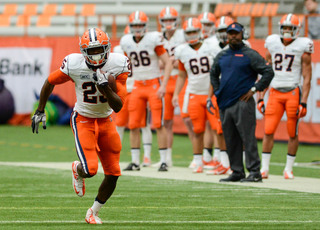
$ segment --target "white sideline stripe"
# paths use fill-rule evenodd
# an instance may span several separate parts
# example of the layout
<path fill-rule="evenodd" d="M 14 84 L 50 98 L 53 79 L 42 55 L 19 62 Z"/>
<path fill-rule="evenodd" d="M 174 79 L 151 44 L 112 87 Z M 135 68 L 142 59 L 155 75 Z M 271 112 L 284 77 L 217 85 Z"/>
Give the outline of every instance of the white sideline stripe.
<path fill-rule="evenodd" d="M 263 180 L 263 183 L 242 183 L 238 182 L 220 183 L 219 180 L 228 176 L 226 175 L 221 175 L 209 176 L 204 173 L 198 174 L 192 173 L 191 169 L 184 167 L 170 167 L 168 172 L 158 172 L 158 168 L 149 167 L 145 167 L 138 171 L 122 171 L 122 175 L 143 177 L 150 178 L 166 179 L 179 180 L 200 182 L 213 183 L 217 183 L 225 185 L 233 185 L 251 187 L 278 189 L 288 191 L 293 191 L 311 193 L 320 193 L 320 178 L 296 177 L 292 180 L 288 179 L 284 179 L 283 176 L 273 175 L 269 175 L 269 179 Z M 42 168 L 48 168 L 60 170 L 71 170 L 71 162 L 4 162 L 0 162 L 0 165 L 15 166 L 35 167 Z M 128 163 L 121 162 L 120 165 L 121 169 L 126 167 Z M 102 168 L 100 164 L 98 172 L 103 173 Z"/>
<path fill-rule="evenodd" d="M 220 224 L 229 223 L 277 223 L 275 224 L 284 223 L 289 223 L 287 224 L 294 223 L 320 223 L 320 221 L 309 220 L 305 221 L 291 221 L 269 220 L 263 220 L 241 221 L 236 221 L 230 220 L 228 221 L 103 221 L 104 224 L 135 224 L 217 224 L 222 223 Z M 41 224 L 46 223 L 50 224 L 65 223 L 85 223 L 85 221 L 61 221 L 57 220 L 47 221 L 35 221 L 21 220 L 18 220 L 14 221 L 0 221 L 0 224 L 26 223 L 35 224 Z"/>

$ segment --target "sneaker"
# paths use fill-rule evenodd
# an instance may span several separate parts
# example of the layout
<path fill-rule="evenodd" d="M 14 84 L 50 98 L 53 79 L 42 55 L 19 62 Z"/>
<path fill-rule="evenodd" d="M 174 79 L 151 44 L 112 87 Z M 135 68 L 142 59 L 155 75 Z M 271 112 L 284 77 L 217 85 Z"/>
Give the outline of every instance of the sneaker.
<path fill-rule="evenodd" d="M 192 160 L 192 161 L 188 167 L 189 168 L 194 169 L 196 166 L 196 164 L 194 160 Z"/>
<path fill-rule="evenodd" d="M 213 170 L 210 170 L 205 173 L 208 175 L 219 175 L 228 174 L 230 170 L 230 167 L 226 168 L 223 165 L 219 164 L 221 165 L 217 168 Z"/>
<path fill-rule="evenodd" d="M 102 224 L 102 222 L 100 218 L 98 217 L 98 213 L 94 213 L 92 209 L 90 209 L 92 208 L 88 209 L 85 219 L 86 222 L 90 224 Z"/>
<path fill-rule="evenodd" d="M 228 176 L 230 177 L 224 178 L 219 180 L 219 182 L 236 182 L 240 181 L 245 178 L 245 175 L 241 175 L 232 173 L 232 174 Z"/>
<path fill-rule="evenodd" d="M 144 157 L 143 164 L 142 165 L 143 167 L 147 167 L 151 166 L 151 162 L 150 158 L 146 157 Z"/>
<path fill-rule="evenodd" d="M 246 178 L 241 179 L 240 182 L 262 182 L 262 177 L 260 173 L 255 173 L 253 174 L 248 174 L 250 175 Z"/>
<path fill-rule="evenodd" d="M 126 171 L 140 171 L 140 166 L 134 163 L 130 163 L 125 169 L 122 170 Z"/>
<path fill-rule="evenodd" d="M 292 171 L 290 171 L 284 170 L 283 175 L 284 173 L 284 178 L 287 179 L 294 179 L 294 176 Z"/>
<path fill-rule="evenodd" d="M 206 169 L 213 170 L 217 168 L 221 165 L 219 161 L 213 160 L 212 160 L 208 162 L 203 161 L 204 167 L 202 168 Z"/>
<path fill-rule="evenodd" d="M 168 167 L 166 163 L 162 163 L 159 168 L 158 171 L 168 171 Z"/>
<path fill-rule="evenodd" d="M 269 173 L 269 171 L 268 170 L 265 170 L 261 171 L 262 180 L 263 179 L 268 179 Z"/>
<path fill-rule="evenodd" d="M 79 197 L 83 197 L 85 193 L 85 183 L 84 181 L 85 179 L 79 176 L 77 170 L 77 166 L 81 163 L 78 161 L 74 161 L 72 164 L 72 175 L 73 187 L 75 192 Z"/>
<path fill-rule="evenodd" d="M 193 169 L 193 173 L 203 173 L 203 166 L 197 166 Z"/>

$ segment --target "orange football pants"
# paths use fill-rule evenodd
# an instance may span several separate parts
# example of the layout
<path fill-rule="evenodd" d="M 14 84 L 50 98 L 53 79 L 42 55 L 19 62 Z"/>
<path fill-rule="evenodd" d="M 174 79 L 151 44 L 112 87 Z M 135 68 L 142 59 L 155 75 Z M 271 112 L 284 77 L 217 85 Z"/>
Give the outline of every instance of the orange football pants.
<path fill-rule="evenodd" d="M 70 123 L 73 133 L 74 133 L 76 150 L 80 161 L 83 167 L 84 171 L 87 175 L 93 176 L 97 173 L 98 169 L 98 158 L 99 158 L 103 168 L 104 174 L 108 175 L 119 176 L 121 175 L 120 165 L 119 167 L 120 152 L 122 147 L 119 135 L 116 129 L 115 123 L 110 116 L 106 118 L 89 118 L 85 117 L 74 111 L 72 114 Z"/>
<path fill-rule="evenodd" d="M 274 134 L 281 119 L 283 115 L 284 111 L 286 111 L 287 119 L 287 131 L 290 137 L 292 138 L 296 136 L 298 132 L 298 119 L 297 112 L 300 101 L 300 91 L 298 87 L 293 90 L 289 92 L 284 93 L 277 90 L 273 88 L 270 89 L 270 93 L 265 112 L 265 134 L 269 135 Z"/>
<path fill-rule="evenodd" d="M 208 96 L 206 95 L 202 95 L 190 94 L 189 103 L 188 109 L 191 121 L 192 121 L 193 127 L 195 133 L 201 133 L 205 131 L 205 124 L 208 119 L 211 126 L 211 128 L 214 124 L 214 115 L 210 114 L 206 107 L 206 101 Z"/>
<path fill-rule="evenodd" d="M 152 128 L 159 128 L 163 126 L 164 114 L 164 100 L 157 97 L 157 92 L 160 86 L 160 78 L 155 78 L 157 79 L 145 80 L 143 81 L 135 80 L 134 85 L 128 107 L 129 113 L 129 129 L 141 128 L 146 126 L 146 118 L 147 104 L 148 102 L 151 112 Z"/>

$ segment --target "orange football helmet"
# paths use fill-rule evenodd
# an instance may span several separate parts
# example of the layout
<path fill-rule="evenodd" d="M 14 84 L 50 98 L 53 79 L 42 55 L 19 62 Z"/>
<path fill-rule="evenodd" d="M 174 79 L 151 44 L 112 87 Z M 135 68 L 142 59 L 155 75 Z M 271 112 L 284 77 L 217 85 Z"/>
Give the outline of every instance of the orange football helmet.
<path fill-rule="evenodd" d="M 198 18 L 188 18 L 183 24 L 184 35 L 185 37 L 186 42 L 187 42 L 192 45 L 199 43 L 201 39 L 201 31 L 202 27 L 201 23 Z"/>
<path fill-rule="evenodd" d="M 227 43 L 227 35 L 226 30 L 228 26 L 234 22 L 234 21 L 231 17 L 225 16 L 223 16 L 217 20 L 215 24 L 216 34 L 218 40 L 222 43 Z"/>
<path fill-rule="evenodd" d="M 144 12 L 140 11 L 136 11 L 132 13 L 131 13 L 129 17 L 129 27 L 134 36 L 138 37 L 142 37 L 145 33 L 147 28 L 148 18 L 146 14 Z"/>
<path fill-rule="evenodd" d="M 200 21 L 202 25 L 202 32 L 203 38 L 207 38 L 213 35 L 215 26 L 216 17 L 212 13 L 208 12 L 204 12 L 198 16 L 198 18 Z"/>
<path fill-rule="evenodd" d="M 158 18 L 163 31 L 174 30 L 176 29 L 179 23 L 179 16 L 178 12 L 175 8 L 171 7 L 166 7 L 161 10 L 161 11 Z"/>
<path fill-rule="evenodd" d="M 290 41 L 297 38 L 298 37 L 301 25 L 299 18 L 299 17 L 293 14 L 285 14 L 281 19 L 279 23 L 280 27 L 280 37 L 284 39 L 284 40 L 288 40 Z M 291 28 L 291 29 L 288 28 L 292 27 Z"/>
<path fill-rule="evenodd" d="M 99 66 L 103 64 L 107 61 L 111 49 L 111 45 L 110 40 L 107 34 L 100 29 L 98 28 L 91 28 L 85 32 L 84 33 L 80 39 L 80 44 L 79 42 L 81 52 L 84 56 L 87 63 L 88 64 L 92 66 Z"/>

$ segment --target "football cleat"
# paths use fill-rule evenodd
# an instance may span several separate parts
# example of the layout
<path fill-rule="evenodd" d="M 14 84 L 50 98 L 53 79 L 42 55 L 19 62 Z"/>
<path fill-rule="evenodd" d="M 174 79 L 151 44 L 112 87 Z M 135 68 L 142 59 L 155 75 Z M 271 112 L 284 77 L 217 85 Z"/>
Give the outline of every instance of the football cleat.
<path fill-rule="evenodd" d="M 188 168 L 193 169 L 196 167 L 196 164 L 194 160 L 192 160 L 192 161 L 188 167 Z"/>
<path fill-rule="evenodd" d="M 230 167 L 226 168 L 222 165 L 219 166 L 219 167 L 213 170 L 210 170 L 205 173 L 208 175 L 219 175 L 228 174 L 230 171 Z"/>
<path fill-rule="evenodd" d="M 208 162 L 203 161 L 204 167 L 202 168 L 206 169 L 213 170 L 217 168 L 221 165 L 219 161 L 213 160 L 212 160 Z"/>
<path fill-rule="evenodd" d="M 269 171 L 267 170 L 261 170 L 261 173 L 262 179 L 268 179 L 269 173 Z"/>
<path fill-rule="evenodd" d="M 146 157 L 144 157 L 143 164 L 142 165 L 143 167 L 147 167 L 151 166 L 151 162 L 150 158 Z"/>
<path fill-rule="evenodd" d="M 86 215 L 85 220 L 87 223 L 92 224 L 102 224 L 102 222 L 100 218 L 98 217 L 98 213 L 94 213 L 92 209 L 90 208 L 89 208 Z"/>
<path fill-rule="evenodd" d="M 81 163 L 78 161 L 74 161 L 72 164 L 72 173 L 73 187 L 76 194 L 80 197 L 84 196 L 85 192 L 85 183 L 84 181 L 85 179 L 79 176 L 77 170 L 77 166 Z"/>
<path fill-rule="evenodd" d="M 160 171 L 168 171 L 168 167 L 166 163 L 163 163 L 159 166 L 161 167 L 157 170 Z"/>
<path fill-rule="evenodd" d="M 192 172 L 195 173 L 203 173 L 203 168 L 200 164 L 200 166 L 196 166 L 193 170 Z"/>
<path fill-rule="evenodd" d="M 290 171 L 284 170 L 283 175 L 284 173 L 284 178 L 287 179 L 294 179 L 294 176 L 292 171 Z"/>
<path fill-rule="evenodd" d="M 122 170 L 126 171 L 140 171 L 140 166 L 134 163 L 130 163 L 125 169 Z"/>

